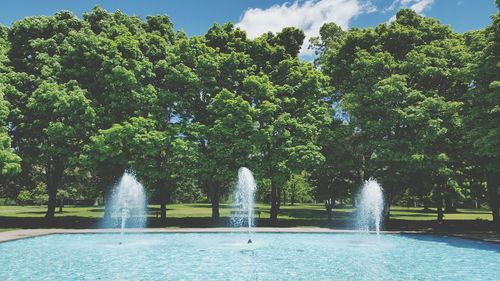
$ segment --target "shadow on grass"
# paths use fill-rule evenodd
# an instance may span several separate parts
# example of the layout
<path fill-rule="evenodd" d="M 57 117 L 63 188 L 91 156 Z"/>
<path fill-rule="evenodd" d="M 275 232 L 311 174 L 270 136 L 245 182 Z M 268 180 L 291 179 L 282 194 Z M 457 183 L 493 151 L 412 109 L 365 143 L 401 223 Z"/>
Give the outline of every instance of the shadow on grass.
<path fill-rule="evenodd" d="M 30 214 L 39 215 L 43 215 L 48 211 L 26 211 L 22 212 L 17 212 L 15 213 L 22 214 Z"/>
<path fill-rule="evenodd" d="M 71 216 L 57 217 L 53 219 L 48 219 L 44 217 L 10 217 L 2 216 L 0 219 L 0 227 L 5 228 L 22 228 L 26 229 L 39 228 L 72 228 L 76 229 L 93 228 L 97 228 L 99 224 L 100 219 L 96 218 L 90 218 L 75 216 Z"/>
<path fill-rule="evenodd" d="M 211 204 L 209 203 L 200 203 L 196 204 L 188 204 L 184 205 L 187 207 L 198 208 L 211 208 Z M 231 204 L 226 204 L 224 203 L 219 205 L 219 209 L 229 209 L 233 208 Z"/>
<path fill-rule="evenodd" d="M 25 214 L 40 215 L 44 216 L 46 213 L 46 211 L 21 211 L 23 212 L 16 211 L 16 214 Z M 79 210 L 73 210 L 63 209 L 62 213 L 61 211 L 60 213 L 56 207 L 56 214 L 60 214 L 65 213 L 65 214 L 74 213 L 81 213 L 81 211 Z M 104 211 L 103 209 L 99 211 L 97 210 L 87 210 L 90 212 L 102 212 Z"/>
<path fill-rule="evenodd" d="M 301 209 L 280 209 L 280 215 L 293 218 L 298 218 L 289 220 L 297 221 L 318 220 L 323 221 L 321 220 L 327 221 L 327 214 L 326 210 L 318 209 L 311 209 L 303 208 L 305 209 L 299 208 Z M 334 211 L 332 212 L 334 220 L 338 220 L 342 221 L 350 219 L 352 215 L 350 212 Z"/>
<path fill-rule="evenodd" d="M 428 213 L 430 214 L 425 213 L 417 214 L 405 213 L 401 213 L 397 214 L 391 213 L 391 217 L 437 217 L 437 215 L 436 214 Z"/>
<path fill-rule="evenodd" d="M 271 225 L 269 221 L 269 212 L 268 208 L 258 208 L 261 213 L 261 218 L 256 218 L 256 223 L 257 227 L 316 227 L 342 229 L 352 229 L 351 213 L 342 211 L 333 211 L 333 221 L 328 221 L 326 217 L 326 211 L 319 209 L 309 209 L 305 208 L 295 209 L 290 209 L 284 208 L 280 210 L 280 218 L 277 225 Z M 398 216 L 403 217 L 407 216 L 411 217 L 422 216 L 422 214 L 399 214 L 389 221 L 384 223 L 384 230 L 415 231 L 415 230 L 426 231 L 431 231 L 444 234 L 453 232 L 488 231 L 494 230 L 494 226 L 491 221 L 481 220 L 445 220 L 443 224 L 439 224 L 434 220 L 413 220 L 397 219 Z M 49 220 L 42 216 L 34 217 L 0 216 L 0 228 L 72 228 L 76 229 L 91 228 L 98 228 L 102 218 L 92 218 L 73 215 L 57 216 L 53 219 Z M 210 217 L 205 216 L 183 217 L 168 217 L 167 211 L 167 221 L 164 225 L 161 220 L 156 216 L 158 208 L 154 207 L 149 209 L 150 217 L 148 221 L 148 227 L 154 227 L 204 228 L 215 227 L 230 227 L 230 218 L 227 216 L 222 216 L 218 222 L 213 222 Z M 33 213 L 39 215 L 45 212 L 23 212 L 29 214 Z M 103 211 L 99 207 L 91 210 L 98 210 Z M 433 216 L 429 214 L 426 216 Z"/>
<path fill-rule="evenodd" d="M 491 214 L 491 211 L 485 210 L 484 211 L 482 210 L 475 211 L 475 210 L 468 211 L 458 210 L 452 213 L 468 214 L 489 214 L 487 215 Z"/>
<path fill-rule="evenodd" d="M 101 218 L 93 218 L 73 216 L 56 217 L 50 220 L 43 217 L 16 217 L 0 216 L 0 228 L 19 228 L 23 229 L 52 228 L 83 229 L 88 228 L 92 229 L 99 228 Z M 148 218 L 148 227 L 156 228 L 161 227 L 195 228 L 230 227 L 230 217 L 221 217 L 218 222 L 212 221 L 210 217 L 185 217 L 181 218 L 175 217 L 173 218 L 167 218 L 167 223 L 163 224 L 159 218 Z M 344 220 L 337 220 L 330 222 L 325 219 L 280 219 L 277 225 L 270 225 L 268 218 L 256 219 L 256 225 L 262 227 L 270 226 L 279 227 L 316 227 L 339 228 L 348 226 Z"/>
<path fill-rule="evenodd" d="M 429 214 L 435 214 L 437 213 L 436 209 L 412 209 L 404 208 L 392 207 L 390 212 L 401 212 L 408 213 Z M 488 210 L 476 209 L 478 210 L 470 210 L 466 211 L 462 210 L 456 210 L 452 212 L 443 212 L 446 214 L 489 214 L 492 212 Z"/>
<path fill-rule="evenodd" d="M 151 219 L 148 223 L 148 227 L 166 227 L 193 228 L 227 227 L 230 227 L 230 218 L 226 217 L 221 217 L 218 222 L 214 222 L 208 217 L 191 217 L 187 218 L 168 218 L 166 225 L 162 225 L 160 221 Z M 324 219 L 280 219 L 277 225 L 271 225 L 268 218 L 263 218 L 254 220 L 257 227 L 307 227 L 337 228 L 345 228 L 350 224 L 345 221 L 338 220 L 330 222 Z"/>
<path fill-rule="evenodd" d="M 326 218 L 326 214 L 327 215 L 325 210 L 313 209 L 300 208 L 294 209 L 288 209 L 282 208 L 279 213 L 284 216 L 297 218 L 300 219 L 304 219 L 308 218 L 311 219 Z"/>
<path fill-rule="evenodd" d="M 89 212 L 104 212 L 104 208 L 95 208 L 93 209 L 86 210 Z"/>
<path fill-rule="evenodd" d="M 445 220 L 440 224 L 435 220 L 412 220 L 396 219 L 392 219 L 389 221 L 384 223 L 384 230 L 407 231 L 432 231 L 436 233 L 446 234 L 449 233 L 464 233 L 474 231 L 497 231 L 493 222 L 484 220 Z"/>
<path fill-rule="evenodd" d="M 408 213 L 406 212 L 413 213 L 425 214 L 432 213 L 436 213 L 436 210 L 434 209 L 417 209 L 403 208 L 391 207 L 391 212 L 403 212 Z"/>

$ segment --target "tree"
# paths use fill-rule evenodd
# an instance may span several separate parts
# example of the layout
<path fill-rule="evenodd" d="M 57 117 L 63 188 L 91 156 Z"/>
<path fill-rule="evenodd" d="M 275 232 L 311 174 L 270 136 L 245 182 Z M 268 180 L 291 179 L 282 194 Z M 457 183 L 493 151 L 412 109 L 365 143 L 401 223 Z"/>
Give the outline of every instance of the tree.
<path fill-rule="evenodd" d="M 227 188 L 230 183 L 234 181 L 234 176 L 239 167 L 246 166 L 251 166 L 255 151 L 256 131 L 253 119 L 255 111 L 249 102 L 227 90 L 223 89 L 220 93 L 215 96 L 208 107 L 209 116 L 214 119 L 213 124 L 208 130 L 206 137 L 207 143 L 207 154 L 209 158 L 204 164 L 202 169 L 213 175 L 216 185 L 211 184 L 212 213 L 215 217 L 219 217 L 219 210 L 220 184 Z"/>
<path fill-rule="evenodd" d="M 130 145 L 131 155 L 129 162 L 130 168 L 134 170 L 139 178 L 159 193 L 160 211 L 161 220 L 165 225 L 167 218 L 166 204 L 171 200 L 171 195 L 177 186 L 183 179 L 196 176 L 194 173 L 197 162 L 197 154 L 196 147 L 190 142 L 179 136 L 179 133 L 173 130 L 168 131 L 159 131 L 154 121 L 149 119 L 139 118 L 132 118 L 129 124 L 125 124 L 125 126 L 133 125 L 139 128 L 132 137 Z"/>
<path fill-rule="evenodd" d="M 328 45 L 336 44 L 340 44 L 342 38 L 345 34 L 341 27 L 333 22 L 326 23 L 321 26 L 318 37 L 314 37 L 310 39 L 310 44 L 309 49 L 313 49 L 317 55 L 321 56 L 327 48 L 330 49 L 336 48 Z M 315 63 L 320 63 L 317 59 Z"/>
<path fill-rule="evenodd" d="M 9 47 L 8 32 L 8 28 L 2 25 L 0 25 L 0 73 L 2 73 L 8 71 L 8 58 L 7 54 Z"/>
<path fill-rule="evenodd" d="M 0 24 L 0 99 L 0 175 L 2 179 L 8 176 L 17 175 L 21 169 L 20 165 L 21 159 L 14 151 L 12 144 L 12 140 L 9 134 L 9 126 L 10 104 L 5 98 L 4 93 L 4 83 L 6 79 L 4 79 L 3 74 L 9 72 L 7 52 L 9 48 L 9 42 L 7 37 L 8 29 L 4 26 Z"/>
<path fill-rule="evenodd" d="M 443 193 L 445 189 L 450 183 L 450 176 L 452 172 L 449 155 L 446 150 L 449 145 L 454 143 L 450 133 L 459 126 L 461 121 L 458 112 L 460 109 L 461 104 L 457 102 L 448 102 L 443 97 L 437 96 L 421 97 L 421 99 L 414 105 L 408 107 L 405 111 L 406 118 L 411 125 L 414 136 L 411 151 L 412 152 L 411 159 L 413 163 L 414 172 L 418 172 L 420 176 L 430 179 L 430 183 L 434 185 L 433 191 L 435 196 L 439 222 L 443 221 Z"/>
<path fill-rule="evenodd" d="M 462 129 L 464 108 L 463 104 L 471 79 L 469 68 L 471 58 L 470 53 L 461 39 L 452 38 L 432 42 L 426 45 L 417 47 L 409 53 L 403 65 L 403 69 L 409 75 L 411 87 L 422 92 L 430 103 L 421 103 L 429 113 L 428 118 L 432 119 L 427 121 L 427 127 L 435 132 L 425 136 L 431 136 L 435 133 L 441 136 L 434 140 L 434 145 L 429 139 L 426 145 L 430 148 L 423 154 L 435 159 L 428 167 L 435 165 L 433 180 L 437 185 L 434 191 L 438 210 L 438 222 L 443 218 L 442 202 L 447 196 L 450 204 L 449 196 L 455 192 L 453 186 L 466 158 L 457 153 L 462 149 L 462 137 L 464 133 Z M 444 199 L 442 194 L 446 195 Z M 417 138 L 417 142 L 421 140 Z"/>
<path fill-rule="evenodd" d="M 293 27 L 284 27 L 281 32 L 277 33 L 275 40 L 277 44 L 283 46 L 286 52 L 292 57 L 296 57 L 299 53 L 300 49 L 305 38 L 304 31 Z"/>
<path fill-rule="evenodd" d="M 344 33 L 330 25 L 326 25 L 322 37 L 313 42 L 321 55 L 319 62 L 323 71 L 330 77 L 333 84 L 337 89 L 332 98 L 338 103 L 338 109 L 347 113 L 346 121 L 352 124 L 361 153 L 360 162 L 359 183 L 369 177 L 377 177 L 384 187 L 387 201 L 390 205 L 392 197 L 408 188 L 424 188 L 411 182 L 417 172 L 423 177 L 431 177 L 433 182 L 440 180 L 440 184 L 434 188 L 438 205 L 443 192 L 452 192 L 451 184 L 457 174 L 451 171 L 463 168 L 464 159 L 458 156 L 457 151 L 462 147 L 461 136 L 461 117 L 453 110 L 462 110 L 462 103 L 471 80 L 468 71 L 470 55 L 461 37 L 434 19 L 424 18 L 409 10 L 400 10 L 394 23 L 380 25 L 375 28 L 360 29 L 354 28 Z M 433 172 L 441 176 L 432 176 L 427 168 L 432 167 Z M 423 165 L 423 159 L 430 161 Z"/>
<path fill-rule="evenodd" d="M 2 92 L 0 88 L 0 176 L 4 176 L 16 174 L 20 172 L 20 157 L 15 154 L 11 146 L 11 139 L 8 133 L 8 126 L 6 121 L 9 113 L 8 102 L 4 100 Z"/>
<path fill-rule="evenodd" d="M 181 97 L 178 113 L 182 123 L 191 128 L 187 132 L 187 138 L 198 143 L 202 163 L 206 163 L 206 167 L 201 166 L 200 180 L 210 195 L 213 207 L 212 219 L 218 219 L 218 199 L 221 194 L 219 187 L 227 187 L 233 170 L 242 165 L 258 163 L 256 174 L 263 177 L 274 178 L 273 217 L 276 221 L 279 201 L 277 186 L 285 183 L 291 170 L 299 172 L 323 159 L 314 143 L 315 127 L 326 115 L 321 97 L 325 96 L 326 79 L 308 63 L 301 62 L 296 58 L 303 39 L 303 33 L 290 27 L 277 34 L 267 34 L 253 41 L 246 39 L 246 34 L 229 23 L 224 25 L 214 25 L 204 37 L 179 40 L 174 50 L 176 56 L 171 62 L 176 84 L 172 92 Z M 283 172 L 271 172 L 267 165 L 280 166 Z M 265 161 L 274 153 L 281 155 L 272 163 Z M 256 153 L 252 153 L 253 145 L 246 145 L 255 139 Z M 285 135 L 281 140 L 277 134 L 284 131 Z M 265 92 L 260 93 L 254 90 L 251 85 Z M 228 132 L 236 132 L 234 137 Z M 292 154 L 292 158 L 286 157 Z"/>
<path fill-rule="evenodd" d="M 497 12 L 493 17 L 493 23 L 482 33 L 475 37 L 474 43 L 479 42 L 484 45 L 479 46 L 479 51 L 475 51 L 475 58 L 473 70 L 474 80 L 474 87 L 470 91 L 470 96 L 466 103 L 468 108 L 466 121 L 467 133 L 467 140 L 472 145 L 475 159 L 485 175 L 490 206 L 492 210 L 493 219 L 496 225 L 500 228 L 500 164 L 500 128 L 498 124 L 500 123 L 500 81 L 498 77 L 500 56 L 500 12 Z M 500 3 L 498 0 L 497 5 L 500 9 Z M 470 47 L 474 50 L 474 45 Z"/>
<path fill-rule="evenodd" d="M 150 145 L 166 144 L 164 150 L 171 154 L 175 134 L 179 134 L 178 127 L 172 131 L 171 124 L 184 110 L 178 105 L 184 105 L 175 94 L 182 74 L 173 69 L 176 57 L 173 56 L 173 46 L 179 35 L 174 33 L 172 23 L 167 16 L 148 16 L 145 24 L 137 17 L 129 17 L 120 12 L 110 13 L 96 6 L 91 13 L 84 14 L 84 21 L 90 25 L 90 29 L 83 30 L 71 40 L 72 47 L 64 58 L 65 68 L 74 69 L 68 79 L 75 79 L 89 89 L 89 95 L 98 113 L 98 128 L 106 130 L 116 124 L 120 124 L 125 127 L 139 125 L 138 118 L 131 124 L 131 118 L 143 117 L 154 123 L 151 134 Z M 122 154 L 104 153 L 110 158 L 104 159 L 89 148 L 93 165 L 97 165 L 93 171 L 101 185 L 100 189 L 105 192 L 126 168 L 131 166 L 135 152 L 130 149 L 138 149 L 139 144 L 128 143 L 123 149 Z M 166 183 L 160 178 L 157 183 L 147 182 L 161 192 L 162 218 L 166 218 L 165 199 L 165 188 L 158 188 L 172 183 Z M 97 152 L 100 143 L 107 141 L 95 139 Z M 157 166 L 151 173 L 161 173 Z M 115 131 L 105 131 L 106 134 L 113 135 Z M 150 177 L 150 173 L 144 173 L 143 178 Z M 158 165 L 165 165 L 163 161 L 157 160 Z M 117 132 L 121 132 L 122 128 L 115 128 Z M 113 148 L 113 140 L 108 140 Z M 172 188 L 167 188 L 170 193 Z"/>
<path fill-rule="evenodd" d="M 30 148 L 29 142 L 26 137 L 26 130 L 24 124 L 24 120 L 27 109 L 28 100 L 34 88 L 38 86 L 39 82 L 31 75 L 24 73 L 19 73 L 11 71 L 0 74 L 0 79 L 3 86 L 4 99 L 10 104 L 10 108 L 8 116 L 5 120 L 9 135 L 12 142 L 12 147 L 16 148 L 16 154 L 21 157 L 19 176 L 6 178 L 9 183 L 5 183 L 10 196 L 15 198 L 22 188 L 28 188 L 32 189 L 36 186 L 40 176 L 39 169 L 34 169 L 35 164 L 31 162 L 33 152 Z"/>
<path fill-rule="evenodd" d="M 26 135 L 24 136 L 31 147 L 30 162 L 43 166 L 49 198 L 46 217 L 53 218 L 55 209 L 57 190 L 60 186 L 64 171 L 79 154 L 84 144 L 89 138 L 93 128 L 96 114 L 90 105 L 90 101 L 85 96 L 85 92 L 74 83 L 61 84 L 42 82 L 29 99 L 24 121 L 20 126 L 24 127 Z"/>
<path fill-rule="evenodd" d="M 321 148 L 321 152 L 325 159 L 324 163 L 315 168 L 312 174 L 312 179 L 316 187 L 316 195 L 319 199 L 324 201 L 328 220 L 333 220 L 333 215 L 332 210 L 336 205 L 336 201 L 349 196 L 354 192 L 359 180 L 359 160 L 361 156 L 359 152 L 359 147 L 356 139 L 357 137 L 351 124 L 344 122 L 337 117 L 332 117 L 332 121 L 321 129 L 318 144 Z M 335 115 L 332 109 L 332 116 Z"/>
<path fill-rule="evenodd" d="M 281 62 L 271 74 L 269 78 L 256 76 L 247 78 L 244 82 L 244 95 L 251 97 L 257 111 L 256 119 L 258 123 L 259 149 L 259 169 L 258 174 L 271 180 L 271 212 L 270 219 L 272 224 L 276 224 L 280 205 L 280 190 L 292 173 L 299 173 L 303 171 L 310 171 L 324 160 L 316 143 L 319 128 L 330 121 L 327 103 L 321 98 L 326 97 L 328 89 L 326 77 L 323 76 L 308 63 L 301 62 L 297 59 L 289 59 Z"/>
<path fill-rule="evenodd" d="M 309 181 L 309 175 L 305 172 L 297 174 L 292 174 L 286 184 L 283 188 L 283 196 L 282 200 L 284 205 L 286 202 L 286 195 L 290 196 L 289 197 L 289 201 L 291 206 L 298 202 L 311 202 L 313 198 L 313 192 L 312 194 L 313 189 Z"/>
<path fill-rule="evenodd" d="M 229 183 L 233 180 L 233 176 L 238 167 L 249 163 L 249 152 L 253 149 L 251 144 L 253 125 L 252 120 L 253 116 L 251 103 L 241 98 L 243 81 L 246 77 L 255 73 L 256 68 L 249 54 L 245 53 L 250 47 L 249 41 L 244 32 L 234 27 L 230 22 L 222 26 L 216 24 L 202 37 L 197 37 L 179 40 L 174 49 L 175 55 L 170 62 L 172 71 L 165 76 L 172 85 L 169 90 L 174 96 L 179 97 L 175 112 L 183 127 L 187 139 L 197 144 L 200 158 L 198 172 L 200 185 L 204 187 L 212 203 L 212 220 L 219 220 L 219 199 L 228 188 Z"/>
<path fill-rule="evenodd" d="M 190 143 L 179 137 L 178 133 L 173 130 L 161 131 L 157 129 L 158 124 L 152 118 L 134 117 L 121 124 L 116 124 L 109 129 L 99 131 L 99 133 L 91 138 L 92 142 L 85 147 L 85 155 L 82 160 L 88 161 L 88 166 L 105 171 L 103 167 L 107 165 L 111 172 L 118 171 L 122 173 L 126 170 L 132 170 L 150 191 L 157 191 L 160 196 L 159 201 L 161 206 L 160 211 L 162 223 L 166 223 L 166 206 L 175 187 L 175 183 L 184 177 L 188 177 L 196 163 L 196 151 Z M 106 186 L 104 191 L 109 190 Z"/>
<path fill-rule="evenodd" d="M 17 110 L 11 114 L 13 127 L 14 143 L 19 149 L 21 155 L 31 155 L 34 151 L 28 151 L 29 144 L 25 143 L 23 128 L 18 126 L 22 121 L 28 99 L 35 88 L 44 80 L 60 84 L 75 83 L 84 90 L 96 115 L 95 122 L 96 129 L 109 129 L 113 124 L 123 122 L 134 116 L 148 116 L 152 114 L 159 118 L 169 118 L 162 114 L 172 106 L 172 99 L 163 82 L 162 75 L 168 71 L 168 62 L 169 49 L 176 39 L 170 19 L 165 16 L 148 17 L 146 23 L 137 17 L 124 15 L 120 12 L 110 13 L 99 7 L 95 7 L 91 12 L 85 13 L 82 20 L 67 12 L 58 12 L 54 16 L 32 17 L 17 22 L 9 29 L 8 36 L 11 47 L 7 52 L 13 72 L 8 74 L 9 85 L 7 91 L 7 97 Z M 91 181 L 100 185 L 99 189 L 104 190 L 116 180 L 123 171 L 122 167 L 100 163 L 90 176 L 94 178 Z M 27 178 L 37 164 L 27 160 L 23 164 L 23 178 Z M 89 177 L 87 173 L 82 177 Z"/>
<path fill-rule="evenodd" d="M 427 207 L 431 197 L 438 208 L 438 221 L 458 203 L 481 202 L 486 189 L 495 222 L 500 221 L 499 111 L 498 98 L 499 14 L 494 15 L 492 25 L 486 29 L 459 34 L 434 19 L 423 17 L 408 9 L 399 10 L 394 21 L 371 28 L 352 28 L 345 31 L 336 23 L 327 23 L 320 28 L 320 37 L 311 39 L 310 46 L 319 56 L 313 64 L 297 58 L 305 37 L 303 30 L 290 27 L 252 39 L 231 23 L 215 24 L 202 36 L 189 37 L 183 32 L 175 32 L 169 16 L 149 16 L 145 19 L 95 7 L 80 19 L 66 10 L 51 16 L 28 17 L 0 30 L 0 173 L 2 177 L 2 192 L 13 198 L 28 198 L 35 191 L 48 193 L 48 217 L 53 216 L 57 192 L 97 197 L 96 190 L 105 198 L 110 186 L 129 168 L 148 188 L 153 203 L 160 203 L 162 222 L 166 219 L 166 204 L 179 199 L 200 200 L 204 191 L 212 204 L 212 220 L 219 219 L 219 203 L 226 195 L 240 165 L 251 168 L 262 187 L 259 191 L 262 200 L 271 202 L 271 223 L 276 224 L 280 207 L 286 196 L 293 202 L 313 184 L 316 188 L 316 198 L 324 200 L 330 220 L 335 202 L 355 194 L 356 187 L 372 176 L 384 185 L 387 216 L 391 202 L 418 199 Z"/>

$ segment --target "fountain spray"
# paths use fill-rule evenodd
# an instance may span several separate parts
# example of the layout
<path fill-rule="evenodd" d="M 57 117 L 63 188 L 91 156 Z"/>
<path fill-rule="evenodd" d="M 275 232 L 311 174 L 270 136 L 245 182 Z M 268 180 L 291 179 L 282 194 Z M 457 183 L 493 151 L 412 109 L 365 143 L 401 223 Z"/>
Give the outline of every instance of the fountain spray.
<path fill-rule="evenodd" d="M 120 227 L 122 236 L 127 227 L 140 228 L 145 228 L 147 217 L 147 202 L 144 188 L 131 173 L 125 172 L 117 185 L 113 189 L 109 202 L 109 206 L 111 214 L 109 218 L 104 223 L 104 225 L 114 227 Z"/>
<path fill-rule="evenodd" d="M 238 181 L 234 195 L 233 208 L 238 210 L 233 214 L 231 218 L 231 222 L 232 226 L 238 227 L 242 227 L 246 225 L 248 229 L 248 235 L 250 236 L 252 228 L 254 225 L 254 211 L 255 205 L 254 200 L 254 196 L 256 189 L 256 184 L 252 173 L 249 169 L 245 167 L 241 167 L 238 171 Z M 251 237 L 249 238 L 248 243 L 252 243 Z"/>
<path fill-rule="evenodd" d="M 383 219 L 384 203 L 384 199 L 383 190 L 379 183 L 376 180 L 370 179 L 371 180 L 365 181 L 361 189 L 358 194 L 357 199 L 356 222 L 357 228 L 363 231 L 375 230 L 378 236 L 379 235 Z"/>

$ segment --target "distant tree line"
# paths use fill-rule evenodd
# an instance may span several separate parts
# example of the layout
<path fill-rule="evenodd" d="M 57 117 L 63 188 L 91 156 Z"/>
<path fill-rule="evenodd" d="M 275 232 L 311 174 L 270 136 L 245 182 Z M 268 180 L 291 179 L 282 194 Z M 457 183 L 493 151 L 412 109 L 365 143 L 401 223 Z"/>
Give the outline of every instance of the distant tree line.
<path fill-rule="evenodd" d="M 50 16 L 28 17 L 0 30 L 0 197 L 12 198 L 20 202 L 48 201 L 47 218 L 53 218 L 60 197 L 105 198 L 113 185 L 126 170 L 132 170 L 148 190 L 150 201 L 161 205 L 161 219 L 166 220 L 166 203 L 211 201 L 213 220 L 219 219 L 219 203 L 228 197 L 239 167 L 245 166 L 252 170 L 259 183 L 259 200 L 271 203 L 270 222 L 276 223 L 282 202 L 323 201 L 329 211 L 339 202 L 353 202 L 357 189 L 367 178 L 375 178 L 384 186 L 387 208 L 394 203 L 437 208 L 439 221 L 459 204 L 488 203 L 492 210 L 494 220 L 499 226 L 500 152 L 500 14 L 494 15 L 492 24 L 485 29 L 459 34 L 434 19 L 423 17 L 408 9 L 399 11 L 395 20 L 372 28 L 354 28 L 344 31 L 334 23 L 326 23 L 309 45 L 318 55 L 314 63 L 298 59 L 305 36 L 302 30 L 290 27 L 274 34 L 270 32 L 252 40 L 231 23 L 213 25 L 205 35 L 189 37 L 182 31 L 175 31 L 168 16 L 148 16 L 146 20 L 117 11 L 112 13 L 96 7 L 80 19 L 65 10 Z"/>

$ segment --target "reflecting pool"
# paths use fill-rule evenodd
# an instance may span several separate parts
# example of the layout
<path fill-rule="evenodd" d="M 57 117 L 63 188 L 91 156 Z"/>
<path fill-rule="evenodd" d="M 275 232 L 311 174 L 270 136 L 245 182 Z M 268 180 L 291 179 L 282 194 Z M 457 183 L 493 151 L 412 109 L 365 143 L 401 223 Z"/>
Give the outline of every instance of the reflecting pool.
<path fill-rule="evenodd" d="M 252 244 L 247 244 L 246 233 L 158 233 L 154 234 L 126 233 L 122 238 L 117 234 L 71 234 L 51 235 L 0 243 L 0 280 L 500 280 L 500 245 L 456 238 L 425 235 L 384 235 L 296 233 L 254 233 Z"/>

